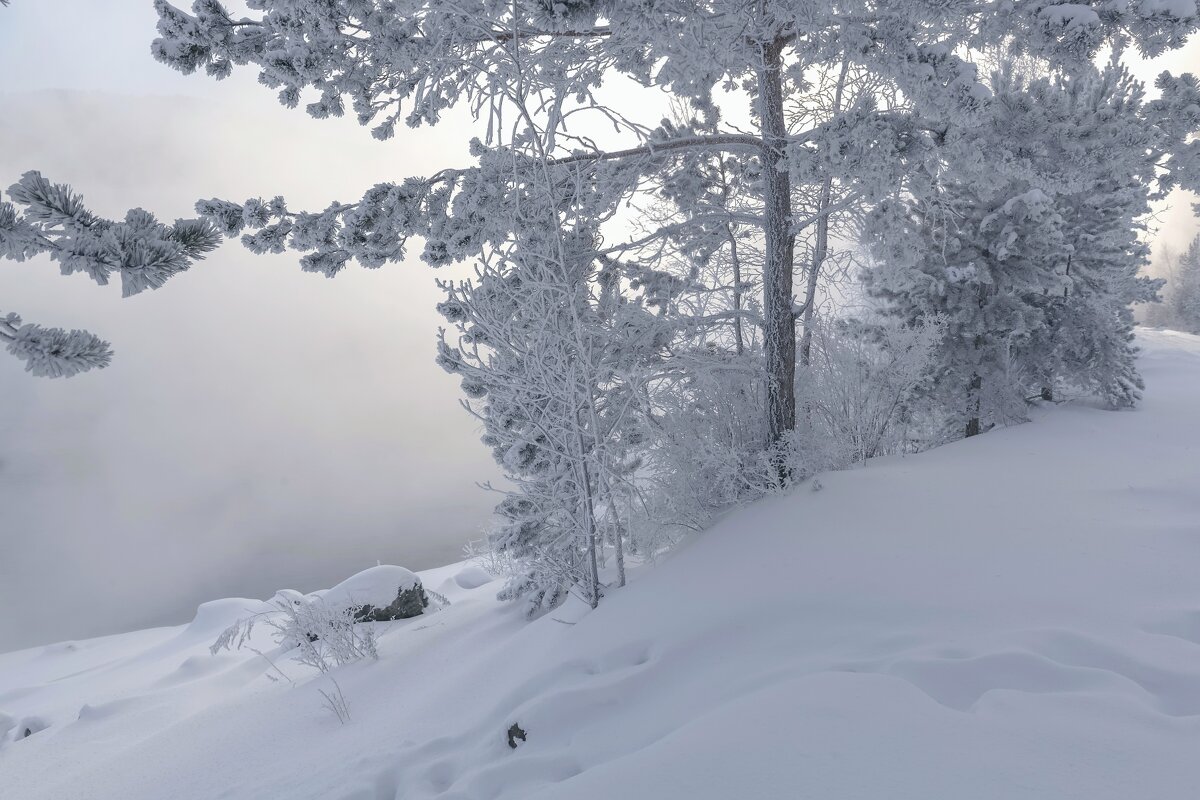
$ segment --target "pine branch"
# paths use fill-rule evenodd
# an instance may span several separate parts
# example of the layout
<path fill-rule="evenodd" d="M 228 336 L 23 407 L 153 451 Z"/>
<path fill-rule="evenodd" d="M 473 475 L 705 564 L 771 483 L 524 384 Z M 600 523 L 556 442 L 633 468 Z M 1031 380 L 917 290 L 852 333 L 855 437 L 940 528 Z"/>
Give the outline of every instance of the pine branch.
<path fill-rule="evenodd" d="M 612 35 L 612 29 L 607 26 L 599 26 L 594 28 L 558 31 L 527 29 L 515 31 L 498 31 L 490 37 L 477 40 L 477 44 L 489 41 L 497 43 L 504 43 L 515 40 L 522 40 L 544 38 L 569 38 L 574 39 L 606 37 Z"/>
<path fill-rule="evenodd" d="M 9 202 L 0 202 L 0 258 L 22 261 L 43 253 L 59 263 L 62 274 L 81 272 L 105 286 L 115 272 L 121 279 L 123 297 L 162 286 L 171 277 L 185 270 L 219 245 L 223 238 L 215 226 L 205 219 L 178 220 L 172 225 L 161 224 L 150 212 L 132 208 L 122 221 L 103 219 L 86 208 L 83 198 L 68 185 L 53 183 L 34 170 L 8 189 Z M 27 371 L 38 377 L 66 377 L 110 365 L 112 354 L 109 344 L 89 332 L 24 324 L 14 313 L 0 319 L 0 337 L 9 353 L 25 361 Z"/>
<path fill-rule="evenodd" d="M 642 156 L 654 156 L 658 154 L 682 150 L 725 149 L 762 149 L 762 139 L 753 135 L 729 133 L 704 136 L 695 136 L 657 142 L 650 142 L 642 146 L 615 151 L 599 151 L 594 153 L 576 154 L 548 160 L 548 165 L 553 167 L 583 162 L 610 161 Z"/>
<path fill-rule="evenodd" d="M 46 328 L 32 324 L 21 325 L 18 317 L 14 323 L 14 315 L 9 315 L 0 324 L 0 338 L 7 343 L 6 349 L 9 353 L 26 362 L 26 370 L 37 377 L 70 377 L 92 369 L 107 367 L 111 363 L 112 351 L 108 343 L 86 331 L 78 330 L 66 331 L 60 328 Z"/>

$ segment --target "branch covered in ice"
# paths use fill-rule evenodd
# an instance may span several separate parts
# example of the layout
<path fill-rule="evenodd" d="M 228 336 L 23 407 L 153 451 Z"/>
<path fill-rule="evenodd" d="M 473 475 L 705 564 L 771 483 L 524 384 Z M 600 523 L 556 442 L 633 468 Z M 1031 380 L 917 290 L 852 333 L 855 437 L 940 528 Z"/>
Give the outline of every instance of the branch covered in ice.
<path fill-rule="evenodd" d="M 162 286 L 169 278 L 184 271 L 218 245 L 222 238 L 214 226 L 200 219 L 179 220 L 168 226 L 143 209 L 131 209 L 120 222 L 102 218 L 87 209 L 81 196 L 68 185 L 52 183 L 33 170 L 7 190 L 8 201 L 0 200 L 0 257 L 20 262 L 44 253 L 59 263 L 62 274 L 83 273 L 102 286 L 115 275 L 120 277 L 123 297 Z M 0 338 L 6 342 L 8 352 L 26 361 L 28 371 L 37 376 L 61 377 L 104 366 L 112 360 L 108 343 L 85 331 L 48 328 L 22 323 L 12 314 L 0 325 Z"/>
<path fill-rule="evenodd" d="M 81 271 L 101 285 L 106 285 L 115 272 L 121 279 L 123 296 L 127 297 L 148 289 L 160 288 L 170 277 L 186 270 L 220 243 L 220 235 L 212 225 L 202 220 L 177 220 L 172 226 L 161 223 L 150 213 L 141 209 L 131 209 L 121 221 L 103 219 L 85 208 L 82 197 L 68 185 L 51 183 L 36 171 L 30 171 L 8 189 L 9 202 L 0 202 L 0 256 L 20 261 L 44 252 L 59 263 L 64 276 Z"/>
<path fill-rule="evenodd" d="M 47 328 L 33 324 L 24 324 L 18 315 L 10 313 L 0 318 L 0 342 L 5 343 L 7 352 L 26 362 L 26 371 L 40 377 L 70 377 L 84 371 L 108 366 L 111 361 L 112 353 L 109 344 L 91 333 L 81 330 L 66 331 L 60 328 Z"/>

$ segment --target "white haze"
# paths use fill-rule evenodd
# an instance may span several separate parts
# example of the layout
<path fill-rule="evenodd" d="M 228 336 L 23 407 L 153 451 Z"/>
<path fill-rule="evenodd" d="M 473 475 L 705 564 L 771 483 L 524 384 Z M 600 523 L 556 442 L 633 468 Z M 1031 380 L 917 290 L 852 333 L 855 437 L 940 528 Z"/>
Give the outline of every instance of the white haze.
<path fill-rule="evenodd" d="M 458 406 L 458 382 L 433 364 L 437 326 L 435 273 L 416 259 L 371 272 L 355 266 L 334 280 L 300 272 L 295 254 L 260 258 L 229 244 L 162 289 L 122 301 L 118 286 L 98 287 L 81 274 L 64 279 L 50 260 L 0 264 L 0 307 L 44 324 L 92 329 L 113 343 L 117 356 L 112 368 L 60 382 L 29 378 L 14 358 L 0 360 L 0 650 L 187 619 L 197 604 L 217 596 L 267 594 L 280 587 L 324 587 L 379 560 L 422 568 L 453 560 L 486 523 L 494 499 L 474 485 L 497 476 L 474 421 Z M 93 3 L 19 0 L 0 12 L 0 187 L 32 168 L 74 185 L 97 211 L 112 216 L 139 204 L 167 219 L 189 215 L 196 198 L 285 194 L 297 209 L 356 198 L 375 181 L 426 173 L 466 156 L 462 126 L 406 133 L 401 141 L 379 144 L 349 120 L 320 123 L 281 108 L 251 78 L 209 90 L 211 79 L 177 77 L 148 57 L 154 18 L 149 2 Z M 54 24 L 67 37 L 67 52 L 39 49 Z M 74 79 L 88 91 L 54 91 L 42 87 Z M 128 87 L 134 62 L 146 80 Z M 113 28 L 114 38 L 96 36 L 99 25 Z M 38 72 L 37 63 L 71 67 Z"/>

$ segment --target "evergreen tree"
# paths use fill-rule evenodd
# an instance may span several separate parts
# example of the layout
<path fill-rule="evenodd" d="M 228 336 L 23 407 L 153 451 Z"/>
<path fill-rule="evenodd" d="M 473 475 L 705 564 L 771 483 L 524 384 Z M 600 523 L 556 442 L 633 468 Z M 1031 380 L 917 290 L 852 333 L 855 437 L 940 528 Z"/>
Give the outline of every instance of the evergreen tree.
<path fill-rule="evenodd" d="M 782 0 L 750 4 L 718 2 L 693 7 L 639 2 L 443 4 L 426 0 L 387 3 L 370 0 L 258 0 L 261 17 L 236 19 L 215 0 L 196 0 L 189 15 L 164 0 L 157 0 L 161 38 L 154 44 L 155 57 L 186 73 L 202 68 L 219 79 L 241 64 L 257 65 L 262 83 L 278 89 L 281 102 L 296 107 L 307 88 L 318 96 L 305 107 L 316 118 L 343 114 L 349 108 L 381 138 L 391 137 L 401 119 L 411 125 L 437 122 L 443 112 L 464 101 L 499 123 L 509 86 L 546 99 L 540 111 L 560 153 L 552 167 L 619 161 L 638 164 L 633 190 L 661 170 L 666 156 L 675 152 L 731 152 L 758 162 L 764 250 L 763 304 L 768 438 L 774 443 L 795 424 L 793 386 L 796 346 L 792 279 L 796 237 L 831 213 L 829 206 L 803 218 L 793 206 L 793 184 L 809 175 L 813 163 L 840 163 L 846 151 L 870 155 L 873 170 L 859 170 L 857 191 L 873 194 L 893 185 L 903 152 L 943 134 L 946 124 L 969 124 L 988 100 L 973 65 L 955 51 L 1005 39 L 1018 48 L 1072 68 L 1082 65 L 1114 35 L 1133 36 L 1149 53 L 1181 45 L 1198 20 L 1132 5 L 1006 6 L 966 1 L 798 5 Z M 313 251 L 305 266 L 333 273 L 375 238 L 363 226 L 411 225 L 412 219 L 395 220 L 387 186 L 379 186 L 358 204 L 332 206 L 320 215 L 320 236 L 298 235 L 305 220 L 288 214 L 273 223 L 251 212 L 245 221 L 267 232 L 254 243 Z M 784 99 L 805 94 L 809 70 L 848 61 L 868 74 L 883 76 L 913 102 L 911 112 L 894 114 L 863 103 L 848 106 L 816 127 L 794 135 L 788 130 Z M 593 91 L 615 73 L 651 89 L 665 89 L 702 112 L 703 125 L 685 136 L 650 132 L 629 121 L 621 109 L 599 107 Z M 451 219 L 431 222 L 426 254 L 434 264 L 475 257 L 487 240 L 486 224 L 460 216 L 457 202 L 433 210 Z M 629 149 L 603 150 L 568 133 L 567 120 L 595 110 L 636 141 Z M 714 91 L 741 85 L 747 91 L 755 127 L 750 134 L 722 126 Z M 392 237 L 389 248 L 366 247 L 364 264 L 397 259 L 404 250 Z M 237 207 L 209 205 L 203 212 L 237 217 Z M 458 229 L 457 240 L 438 241 L 438 228 Z M 429 190 L 454 178 L 443 175 L 423 184 Z"/>
<path fill-rule="evenodd" d="M 966 435 L 1020 415 L 1023 399 L 1053 396 L 1056 383 L 1097 393 L 1116 406 L 1134 404 L 1142 386 L 1134 365 L 1132 303 L 1153 301 L 1159 283 L 1139 276 L 1147 261 L 1148 248 L 1141 236 L 1150 201 L 1177 184 L 1196 186 L 1199 161 L 1187 138 L 1196 112 L 1179 113 L 1200 98 L 1195 81 L 1160 80 L 1163 97 L 1148 103 L 1143 88 L 1114 57 L 1105 69 L 1025 82 L 1004 70 L 993 77 L 996 100 L 985 123 L 960 135 L 943 152 L 941 167 L 903 203 L 884 204 L 875 218 L 885 265 L 867 275 L 872 288 L 898 314 L 912 320 L 936 313 L 947 317 L 950 332 L 938 385 L 951 421 Z"/>
<path fill-rule="evenodd" d="M 1049 293 L 1046 298 L 1047 328 L 1039 363 L 1049 382 L 1043 382 L 1041 395 L 1051 396 L 1054 382 L 1104 398 L 1112 407 L 1132 406 L 1140 397 L 1142 382 L 1135 365 L 1133 304 L 1154 302 L 1162 282 L 1142 275 L 1149 262 L 1149 246 L 1145 236 L 1152 200 L 1163 199 L 1173 185 L 1196 186 L 1200 160 L 1187 144 L 1187 115 L 1179 112 L 1200 98 L 1196 83 L 1163 82 L 1164 94 L 1160 100 L 1146 101 L 1144 87 L 1114 56 L 1103 70 L 1060 82 L 1046 90 L 1054 95 L 1041 104 L 1049 117 L 1045 127 L 1055 137 L 1051 163 L 1055 166 L 1068 255 L 1061 294 Z M 1200 120 L 1191 112 L 1193 129 Z"/>
<path fill-rule="evenodd" d="M 1200 334 L 1200 235 L 1192 240 L 1187 250 L 1175 261 L 1168 280 L 1168 290 L 1164 304 L 1165 320 L 1166 325 L 1189 333 Z"/>

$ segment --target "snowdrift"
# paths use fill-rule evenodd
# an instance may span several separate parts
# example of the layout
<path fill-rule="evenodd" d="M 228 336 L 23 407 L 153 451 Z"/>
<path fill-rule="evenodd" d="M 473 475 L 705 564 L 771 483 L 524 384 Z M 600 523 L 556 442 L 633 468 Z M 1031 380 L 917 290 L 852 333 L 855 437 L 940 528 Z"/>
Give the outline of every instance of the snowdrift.
<path fill-rule="evenodd" d="M 423 584 L 451 600 L 449 608 L 380 626 L 380 658 L 335 671 L 353 719 L 344 726 L 320 706 L 325 677 L 303 672 L 262 638 L 254 651 L 208 653 L 220 629 L 263 602 L 231 599 L 203 606 L 192 623 L 0 655 L 0 730 L 10 728 L 0 749 L 0 797 L 10 800 L 209 798 L 467 799 L 756 798 L 1009 800 L 1013 798 L 1196 798 L 1200 780 L 1200 504 L 1200 338 L 1144 330 L 1145 403 L 1135 412 L 1107 412 L 1078 402 L 1041 413 L 1033 422 L 914 457 L 881 460 L 735 513 L 608 597 L 597 611 L 570 604 L 532 623 L 493 599 L 497 587 L 476 565 L 458 564 L 419 574 Z M 510 749 L 505 734 L 516 722 L 528 740 Z M 23 718 L 43 726 L 21 738 Z"/>

